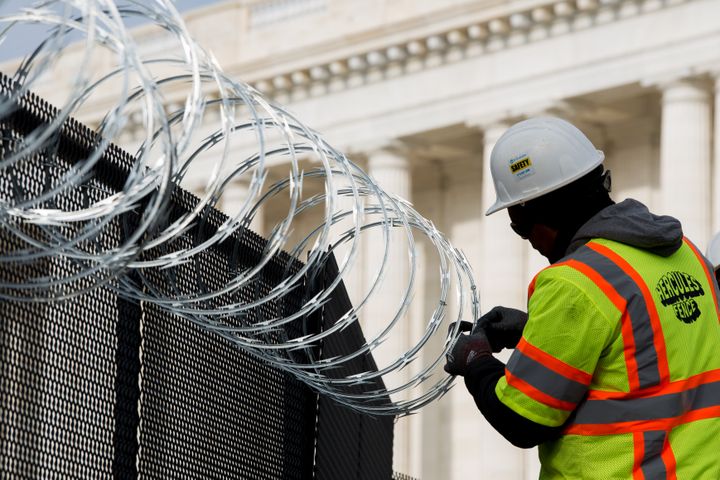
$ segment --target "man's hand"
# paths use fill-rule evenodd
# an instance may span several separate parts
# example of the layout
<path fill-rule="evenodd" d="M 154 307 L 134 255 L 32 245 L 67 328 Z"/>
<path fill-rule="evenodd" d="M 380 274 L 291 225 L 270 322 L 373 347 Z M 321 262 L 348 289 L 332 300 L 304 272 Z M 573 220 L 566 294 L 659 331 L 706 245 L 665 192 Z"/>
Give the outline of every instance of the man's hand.
<path fill-rule="evenodd" d="M 492 348 L 492 352 L 499 352 L 504 348 L 515 348 L 519 341 L 528 318 L 527 313 L 516 309 L 499 306 L 497 306 L 481 317 L 478 321 L 478 326 L 484 330 Z"/>
<path fill-rule="evenodd" d="M 462 331 L 472 330 L 470 335 L 461 334 L 457 339 L 451 350 L 446 356 L 446 364 L 443 370 L 452 375 L 459 375 L 464 376 L 468 366 L 474 361 L 482 357 L 491 355 L 491 347 L 487 337 L 483 329 L 477 325 L 473 328 L 471 322 L 461 322 L 460 329 Z M 454 329 L 454 324 L 451 324 L 450 330 Z"/>

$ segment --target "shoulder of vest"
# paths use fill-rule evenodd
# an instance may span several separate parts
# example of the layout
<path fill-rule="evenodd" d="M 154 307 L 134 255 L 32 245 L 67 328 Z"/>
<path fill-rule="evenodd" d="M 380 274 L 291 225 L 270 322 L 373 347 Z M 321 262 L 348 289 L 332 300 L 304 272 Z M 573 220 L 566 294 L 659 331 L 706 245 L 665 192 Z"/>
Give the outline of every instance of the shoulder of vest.
<path fill-rule="evenodd" d="M 542 274 L 561 267 L 567 267 L 571 260 L 577 260 L 585 255 L 583 254 L 590 248 L 589 245 L 596 244 L 600 244 L 614 251 L 617 249 L 613 248 L 617 245 L 621 245 L 620 242 L 599 238 L 591 240 L 585 244 L 579 247 L 571 253 L 562 258 L 556 262 L 546 267 L 536 274 L 536 277 Z"/>
<path fill-rule="evenodd" d="M 528 298 L 532 297 L 538 281 L 547 280 L 554 278 L 560 279 L 569 285 L 573 285 L 579 289 L 583 289 L 581 285 L 584 281 L 579 283 L 573 280 L 566 274 L 561 271 L 568 268 L 573 269 L 573 268 L 567 261 L 571 259 L 571 254 L 559 261 L 540 270 L 533 278 L 528 287 Z M 593 282 L 588 279 L 588 283 L 592 283 Z"/>
<path fill-rule="evenodd" d="M 599 238 L 594 239 L 583 245 L 574 251 L 553 264 L 545 268 L 536 274 L 531 283 L 529 289 L 530 295 L 534 292 L 537 281 L 541 278 L 546 278 L 549 276 L 553 276 L 563 268 L 568 268 L 582 271 L 577 265 L 587 263 L 586 258 L 593 245 L 600 245 L 611 250 L 618 255 L 622 256 L 614 247 L 621 244 L 615 241 Z M 586 273 L 582 273 L 589 283 L 596 284 L 594 280 L 587 277 Z M 559 276 L 569 281 L 566 275 L 559 274 Z"/>

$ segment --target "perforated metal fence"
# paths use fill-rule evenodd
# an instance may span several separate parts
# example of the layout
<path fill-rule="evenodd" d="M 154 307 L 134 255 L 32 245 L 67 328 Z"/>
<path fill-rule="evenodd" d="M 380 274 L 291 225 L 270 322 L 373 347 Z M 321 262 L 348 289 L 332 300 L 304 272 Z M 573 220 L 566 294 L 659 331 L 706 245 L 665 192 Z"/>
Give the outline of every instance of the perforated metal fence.
<path fill-rule="evenodd" d="M 392 480 L 420 480 L 418 479 L 402 473 L 395 472 L 392 477 Z"/>
<path fill-rule="evenodd" d="M 214 335 L 152 304 L 117 296 L 118 281 L 140 283 L 137 272 L 113 279 L 66 302 L 34 302 L 16 298 L 17 289 L 0 291 L 0 450 L 0 478 L 141 478 L 350 479 L 391 479 L 393 418 L 374 418 L 354 412 L 317 395 L 301 382 Z M 98 140 L 91 130 L 69 119 L 53 147 L 0 170 L 0 200 L 31 198 L 60 181 L 64 172 L 91 150 Z M 143 271 L 152 284 L 180 295 L 225 284 L 237 270 L 252 264 L 265 247 L 265 240 L 248 230 L 239 230 L 233 237 L 195 257 L 193 261 L 172 269 Z M 112 145 L 84 183 L 44 202 L 44 208 L 78 209 L 121 189 L 132 164 L 132 156 Z M 24 137 L 56 116 L 56 110 L 41 99 L 28 93 L 15 103 L 15 111 L 0 118 L 0 161 L 17 151 Z M 0 283 L 21 285 L 29 279 L 42 277 L 68 279 L 85 266 L 59 255 L 26 262 L 0 262 Z M 255 285 L 222 300 L 248 301 L 271 288 L 302 265 L 287 255 L 279 254 L 262 270 Z M 342 285 L 321 312 L 290 324 L 284 334 L 290 337 L 329 327 L 350 305 Z M 82 246 L 87 252 L 120 245 L 139 215 L 130 211 L 105 226 L 101 238 Z M 356 324 L 319 344 L 314 354 L 324 358 L 355 349 L 365 342 Z M 246 321 L 292 311 L 319 285 L 304 281 L 292 296 L 265 305 Z M 176 246 L 191 247 L 214 231 L 224 220 L 222 212 L 208 211 L 205 222 L 175 239 Z M 193 208 L 199 200 L 179 188 L 173 192 L 168 222 Z M 0 250 L 9 253 L 29 247 L 5 226 L 0 232 Z M 352 374 L 376 367 L 367 355 L 336 374 Z M 58 291 L 83 291 L 92 284 L 88 278 L 57 284 Z M 11 225 L 37 240 L 48 234 L 42 228 L 17 222 Z M 15 85 L 4 75 L 0 76 L 0 94 L 6 100 Z M 330 279 L 337 268 L 330 256 L 325 275 Z"/>

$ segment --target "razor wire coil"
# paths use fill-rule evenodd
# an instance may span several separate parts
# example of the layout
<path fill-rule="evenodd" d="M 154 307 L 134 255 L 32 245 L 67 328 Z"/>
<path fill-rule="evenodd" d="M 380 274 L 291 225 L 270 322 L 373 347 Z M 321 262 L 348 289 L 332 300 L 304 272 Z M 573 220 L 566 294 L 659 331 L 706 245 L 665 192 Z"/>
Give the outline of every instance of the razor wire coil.
<path fill-rule="evenodd" d="M 120 6 L 110 0 L 45 0 L 0 19 L 0 41 L 24 25 L 44 26 L 50 33 L 19 65 L 6 89 L 13 94 L 0 99 L 0 120 L 10 117 L 19 105 L 32 106 L 33 91 L 58 67 L 62 55 L 72 55 L 80 63 L 68 80 L 69 92 L 47 121 L 25 126 L 27 131 L 0 159 L 0 174 L 29 167 L 39 153 L 63 149 L 76 159 L 57 182 L 0 198 L 0 224 L 3 234 L 16 237 L 25 247 L 0 253 L 0 264 L 13 264 L 60 256 L 73 264 L 75 273 L 65 277 L 39 276 L 15 283 L 0 278 L 0 298 L 17 301 L 65 302 L 101 285 L 111 284 L 125 297 L 151 303 L 216 334 L 292 374 L 321 393 L 355 409 L 373 414 L 406 415 L 444 395 L 454 380 L 442 372 L 443 359 L 460 333 L 458 323 L 446 333 L 445 324 L 479 314 L 478 294 L 468 261 L 429 220 L 420 215 L 409 203 L 383 190 L 368 174 L 280 105 L 274 104 L 253 87 L 227 76 L 211 55 L 196 43 L 170 0 L 126 1 Z M 246 229 L 262 207 L 280 198 L 287 209 L 280 221 L 268 228 L 267 247 L 251 268 L 233 272 L 233 279 L 219 289 L 204 288 L 192 293 L 173 291 L 172 277 L 178 269 L 200 260 L 204 252 Z M 342 377 L 334 373 L 349 360 L 374 351 L 397 332 L 400 322 L 407 315 L 418 278 L 417 244 L 420 237 L 434 248 L 440 266 L 437 303 L 418 340 L 379 369 Z M 384 326 L 358 350 L 330 358 L 293 356 L 295 351 L 308 351 L 328 336 L 358 322 L 392 262 L 407 261 L 408 278 L 396 311 L 389 314 Z M 361 265 L 358 261 L 364 236 L 371 232 L 382 236 L 381 264 L 360 300 L 329 328 L 295 338 L 283 338 L 283 327 L 320 311 L 346 276 Z M 115 142 L 128 130 L 132 121 L 141 124 L 141 142 L 126 164 L 129 173 L 103 172 L 118 189 L 76 211 L 57 208 L 53 199 L 81 188 L 98 188 L 87 181 L 99 173 L 101 157 L 119 155 Z M 289 294 L 303 279 L 317 276 L 329 251 L 341 254 L 337 275 L 294 310 L 269 318 L 253 318 L 259 307 Z M 241 179 L 248 185 L 245 201 L 214 231 L 187 248 L 174 240 L 205 222 L 218 201 Z M 232 292 L 251 286 L 273 257 L 283 251 L 295 260 L 310 252 L 299 268 L 288 269 L 283 280 L 251 302 L 232 301 Z M 129 26 L 139 18 L 164 31 L 173 41 L 173 55 L 159 58 L 144 54 Z M 199 164 L 208 174 L 196 208 L 173 217 L 167 213 L 174 190 L 192 175 Z M 72 139 L 83 131 L 72 117 L 95 102 L 109 106 L 94 134 L 82 140 L 93 145 L 91 152 L 73 151 Z M 300 215 L 321 208 L 322 220 L 293 245 L 289 239 Z M 373 384 L 416 361 L 421 364 L 396 385 L 359 392 L 353 386 Z M 96 240 L 117 220 L 125 230 L 124 241 L 109 248 Z M 279 161 L 290 168 L 286 178 L 270 182 L 268 164 Z M 390 258 L 390 247 L 399 233 L 407 247 L 406 259 Z M 427 354 L 426 343 L 440 336 L 444 347 L 433 356 Z M 311 196 L 303 195 L 303 186 L 310 182 L 322 183 L 323 191 Z M 168 108 L 167 91 L 183 99 Z M 238 160 L 237 149 L 249 145 L 253 148 Z M 301 166 L 305 157 L 312 157 L 312 169 Z M 458 310 L 451 316 L 447 305 L 455 301 Z M 164 272 L 163 282 L 157 281 L 156 271 Z M 60 168 L 48 162 L 42 168 Z M 134 222 L 123 220 L 132 213 Z"/>

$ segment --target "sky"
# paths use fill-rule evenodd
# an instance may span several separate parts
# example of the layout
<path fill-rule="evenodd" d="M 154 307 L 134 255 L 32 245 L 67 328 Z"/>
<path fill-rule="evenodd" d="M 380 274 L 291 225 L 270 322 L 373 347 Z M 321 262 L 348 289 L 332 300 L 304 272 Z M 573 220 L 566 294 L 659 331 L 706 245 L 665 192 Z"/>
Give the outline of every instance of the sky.
<path fill-rule="evenodd" d="M 38 43 L 37 39 L 45 37 L 46 26 L 39 26 L 24 25 L 13 28 L 0 46 L 0 62 L 25 55 L 31 51 Z M 31 0 L 0 0 L 0 25 L 0 29 L 5 29 L 8 24 L 1 20 L 3 16 L 16 12 L 20 9 L 30 7 L 34 4 L 39 3 L 47 3 L 47 0 L 43 2 L 39 2 Z M 179 11 L 184 11 L 221 1 L 222 0 L 173 0 Z"/>

